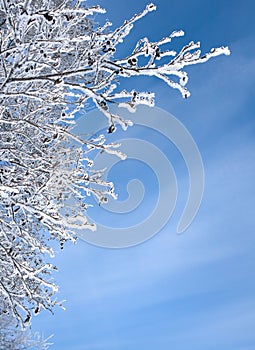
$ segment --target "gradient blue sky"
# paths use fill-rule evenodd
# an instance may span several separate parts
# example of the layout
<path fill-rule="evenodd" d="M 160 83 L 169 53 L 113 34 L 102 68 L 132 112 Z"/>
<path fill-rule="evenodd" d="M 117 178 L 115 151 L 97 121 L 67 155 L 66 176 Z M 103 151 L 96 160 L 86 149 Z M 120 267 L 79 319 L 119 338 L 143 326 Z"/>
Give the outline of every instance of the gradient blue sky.
<path fill-rule="evenodd" d="M 155 79 L 144 80 L 139 83 L 126 82 L 126 87 L 148 88 L 157 93 L 157 105 L 173 114 L 186 126 L 197 143 L 204 161 L 206 180 L 204 199 L 197 217 L 185 233 L 179 236 L 174 233 L 182 209 L 177 207 L 177 211 L 163 230 L 152 239 L 141 245 L 123 250 L 110 250 L 94 247 L 81 240 L 75 247 L 68 243 L 63 252 L 58 252 L 55 261 L 60 270 L 55 277 L 61 291 L 59 297 L 66 299 L 66 311 L 56 309 L 54 317 L 46 311 L 33 319 L 33 328 L 47 335 L 54 334 L 52 349 L 60 350 L 217 350 L 255 350 L 255 236 L 254 213 L 255 128 L 254 115 L 255 68 L 254 23 L 255 3 L 251 1 L 156 0 L 157 10 L 139 22 L 123 50 L 128 50 L 138 37 L 147 35 L 153 41 L 178 29 L 185 29 L 186 35 L 181 44 L 193 40 L 200 40 L 204 50 L 221 45 L 228 45 L 232 52 L 231 56 L 217 58 L 203 65 L 189 68 L 190 78 L 188 86 L 192 94 L 189 100 L 183 100 L 177 91 L 173 91 Z M 107 0 L 95 1 L 89 0 L 89 4 L 99 4 L 107 9 L 107 17 L 116 25 L 144 8 L 148 2 L 144 0 L 128 1 Z M 187 181 L 180 165 L 178 180 L 185 185 Z M 152 203 L 145 204 L 150 208 Z"/>

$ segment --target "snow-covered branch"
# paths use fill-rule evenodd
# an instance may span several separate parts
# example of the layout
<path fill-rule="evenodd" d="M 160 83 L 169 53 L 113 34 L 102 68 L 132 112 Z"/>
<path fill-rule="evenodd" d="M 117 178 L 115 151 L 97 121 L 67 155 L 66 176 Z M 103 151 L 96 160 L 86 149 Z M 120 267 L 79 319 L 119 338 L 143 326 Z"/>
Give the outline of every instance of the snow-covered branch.
<path fill-rule="evenodd" d="M 110 21 L 101 27 L 94 25 L 91 15 L 106 12 L 98 6 L 87 9 L 82 1 L 54 0 L 2 0 L 0 4 L 0 223 L 0 318 L 7 314 L 17 319 L 23 325 L 29 322 L 33 313 L 37 313 L 42 309 L 51 310 L 57 303 L 53 296 L 57 289 L 51 279 L 51 272 L 56 268 L 45 261 L 45 254 L 54 255 L 50 243 L 52 239 L 59 241 L 62 247 L 65 241 L 76 239 L 75 233 L 78 228 L 95 230 L 95 225 L 86 219 L 86 197 L 93 194 L 104 203 L 109 196 L 115 197 L 113 184 L 102 181 L 102 172 L 91 172 L 92 162 L 88 155 L 94 149 L 125 157 L 118 149 L 118 145 L 107 145 L 103 136 L 90 140 L 83 140 L 71 132 L 75 122 L 76 114 L 90 103 L 95 105 L 109 121 L 109 133 L 113 132 L 119 123 L 124 130 L 132 123 L 110 112 L 109 105 L 114 103 L 133 112 L 139 104 L 154 105 L 155 96 L 152 92 L 126 91 L 119 87 L 119 78 L 150 76 L 157 77 L 174 89 L 178 89 L 185 98 L 189 96 L 187 88 L 188 76 L 184 69 L 188 66 L 205 62 L 211 58 L 222 54 L 229 55 L 229 49 L 224 47 L 213 49 L 208 53 L 201 55 L 200 43 L 191 42 L 177 52 L 171 48 L 172 41 L 185 34 L 179 30 L 156 42 L 151 42 L 146 38 L 140 39 L 126 58 L 118 59 L 115 54 L 120 44 L 124 42 L 136 22 L 157 8 L 150 3 L 145 10 L 126 21 L 117 29 L 110 31 Z"/>

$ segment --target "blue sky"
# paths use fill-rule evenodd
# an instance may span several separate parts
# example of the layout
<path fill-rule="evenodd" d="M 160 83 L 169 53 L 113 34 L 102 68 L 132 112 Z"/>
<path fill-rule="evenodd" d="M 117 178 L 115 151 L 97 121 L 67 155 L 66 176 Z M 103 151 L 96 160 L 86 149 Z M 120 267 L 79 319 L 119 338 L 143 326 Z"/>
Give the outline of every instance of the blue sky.
<path fill-rule="evenodd" d="M 232 55 L 219 57 L 203 65 L 195 66 L 189 69 L 190 80 L 188 86 L 192 96 L 187 100 L 183 100 L 178 92 L 170 89 L 156 79 L 126 82 L 124 87 L 146 88 L 156 92 L 158 106 L 173 114 L 187 127 L 199 147 L 204 163 L 206 181 L 204 197 L 200 210 L 194 221 L 184 234 L 178 236 L 175 232 L 182 209 L 181 199 L 171 220 L 154 238 L 141 245 L 131 248 L 117 250 L 98 248 L 80 240 L 75 247 L 69 244 L 57 255 L 55 261 L 60 270 L 55 277 L 60 289 L 59 298 L 66 299 L 66 311 L 56 309 L 55 315 L 45 312 L 33 319 L 33 328 L 47 335 L 54 334 L 52 349 L 70 350 L 170 350 L 250 350 L 255 348 L 254 326 L 255 322 L 255 251 L 254 199 L 255 141 L 254 103 L 255 79 L 254 17 L 255 5 L 253 1 L 179 1 L 156 0 L 157 10 L 141 20 L 123 48 L 123 52 L 129 49 L 138 37 L 148 36 L 153 41 L 178 29 L 182 29 L 187 33 L 181 44 L 194 40 L 200 40 L 204 50 L 221 45 L 229 45 Z M 91 5 L 97 3 L 108 9 L 107 17 L 116 25 L 144 8 L 147 2 L 143 0 L 117 2 L 116 0 L 90 1 Z M 178 183 L 184 185 L 179 194 L 184 198 L 187 187 L 187 179 L 181 162 L 176 161 Z M 143 205 L 145 211 L 151 208 L 155 199 L 152 194 Z M 126 180 L 117 178 L 117 188 L 121 184 Z M 149 181 L 154 181 L 153 174 L 148 173 Z M 163 148 L 164 139 L 157 138 Z M 155 183 L 151 188 L 158 189 Z M 124 191 L 119 196 L 126 196 Z"/>

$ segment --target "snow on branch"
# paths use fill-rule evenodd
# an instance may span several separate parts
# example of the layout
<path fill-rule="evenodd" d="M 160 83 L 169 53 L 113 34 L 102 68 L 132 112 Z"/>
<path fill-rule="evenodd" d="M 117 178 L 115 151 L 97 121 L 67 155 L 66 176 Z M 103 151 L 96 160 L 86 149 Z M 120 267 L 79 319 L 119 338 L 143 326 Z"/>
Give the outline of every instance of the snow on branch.
<path fill-rule="evenodd" d="M 138 104 L 154 105 L 155 95 L 151 92 L 121 89 L 119 78 L 150 76 L 156 77 L 181 93 L 186 98 L 190 94 L 187 88 L 188 76 L 184 69 L 188 66 L 205 62 L 213 57 L 230 54 L 227 47 L 216 48 L 205 54 L 201 54 L 200 43 L 191 42 L 177 52 L 171 48 L 172 41 L 184 35 L 184 31 L 176 31 L 156 42 L 151 42 L 146 38 L 140 39 L 128 56 L 121 59 L 116 57 L 117 46 L 123 42 L 136 22 L 157 7 L 151 3 L 140 13 L 127 20 L 116 30 L 110 31 L 111 22 L 107 22 L 102 26 L 96 26 L 93 20 L 94 14 L 104 14 L 104 10 L 98 6 L 87 8 L 84 1 L 52 0 L 1 0 L 0 7 L 0 260 L 0 318 L 7 314 L 17 319 L 24 326 L 30 322 L 32 314 L 44 309 L 52 310 L 57 303 L 53 296 L 57 289 L 50 276 L 55 267 L 46 261 L 47 255 L 54 256 L 50 240 L 59 240 L 62 249 L 65 240 L 75 241 L 77 228 L 95 230 L 95 225 L 86 219 L 87 196 L 93 194 L 103 203 L 110 196 L 115 198 L 113 183 L 102 181 L 103 171 L 93 172 L 89 153 L 95 149 L 125 158 L 116 145 L 106 143 L 103 136 L 90 140 L 83 140 L 71 132 L 78 113 L 92 103 L 105 115 L 109 122 L 109 133 L 113 132 L 118 124 L 124 129 L 133 124 L 110 112 L 109 105 L 113 103 L 134 112 Z"/>

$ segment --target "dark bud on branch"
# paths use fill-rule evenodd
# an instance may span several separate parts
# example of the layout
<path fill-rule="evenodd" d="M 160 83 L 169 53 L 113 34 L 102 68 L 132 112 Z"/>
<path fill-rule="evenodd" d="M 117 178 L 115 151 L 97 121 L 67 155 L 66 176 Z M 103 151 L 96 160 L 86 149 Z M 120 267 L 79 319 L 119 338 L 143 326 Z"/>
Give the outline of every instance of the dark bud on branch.
<path fill-rule="evenodd" d="M 116 129 L 117 128 L 113 125 L 115 124 L 111 124 L 108 129 L 108 133 L 113 133 Z"/>
<path fill-rule="evenodd" d="M 44 13 L 46 14 L 43 14 L 44 18 L 48 21 L 52 21 L 53 20 L 53 16 L 48 13 Z"/>

